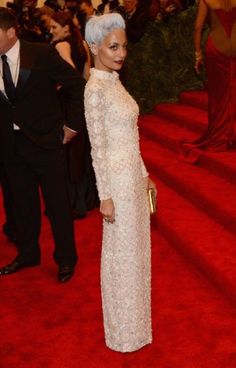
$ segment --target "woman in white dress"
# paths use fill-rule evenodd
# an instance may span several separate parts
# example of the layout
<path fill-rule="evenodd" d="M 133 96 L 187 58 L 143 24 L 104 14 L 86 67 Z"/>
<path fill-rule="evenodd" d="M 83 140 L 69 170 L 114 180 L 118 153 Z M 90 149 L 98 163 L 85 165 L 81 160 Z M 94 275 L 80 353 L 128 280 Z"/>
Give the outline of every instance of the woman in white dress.
<path fill-rule="evenodd" d="M 94 58 L 95 68 L 91 69 L 91 74 L 85 89 L 85 114 L 92 150 L 91 150 L 100 201 L 100 211 L 103 216 L 103 235 L 101 271 L 102 300 L 106 345 L 115 351 L 126 352 L 135 351 L 152 342 L 151 315 L 151 257 L 150 234 L 150 218 L 147 191 L 149 187 L 155 188 L 155 184 L 150 180 L 140 154 L 137 120 L 139 112 L 137 104 L 121 84 L 117 71 L 120 70 L 126 56 L 126 48 L 127 44 L 124 19 L 118 14 L 114 13 L 91 17 L 86 26 L 85 38 L 89 45 Z"/>

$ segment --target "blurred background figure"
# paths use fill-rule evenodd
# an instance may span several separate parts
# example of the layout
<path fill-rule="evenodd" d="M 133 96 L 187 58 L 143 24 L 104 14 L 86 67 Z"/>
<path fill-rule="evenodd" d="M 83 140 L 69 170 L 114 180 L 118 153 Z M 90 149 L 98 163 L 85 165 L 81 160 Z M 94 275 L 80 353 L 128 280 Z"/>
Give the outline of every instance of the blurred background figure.
<path fill-rule="evenodd" d="M 87 17 L 86 13 L 82 10 L 80 10 L 79 0 L 65 0 L 65 5 L 64 9 L 65 11 L 69 11 L 73 19 L 73 23 L 78 27 L 83 38 L 84 38 L 84 31 L 87 18 Z"/>
<path fill-rule="evenodd" d="M 156 18 L 159 20 L 168 20 L 170 16 L 172 16 L 176 14 L 180 11 L 182 10 L 182 5 L 180 1 L 181 0 L 158 0 L 157 3 L 157 14 Z"/>
<path fill-rule="evenodd" d="M 195 25 L 194 39 L 195 53 L 195 67 L 196 73 L 200 73 L 200 68 L 203 62 L 203 53 L 201 47 L 201 41 L 204 24 L 209 20 L 211 29 L 206 43 L 205 59 L 208 82 L 208 126 L 206 132 L 194 142 L 182 141 L 181 150 L 181 158 L 188 163 L 193 163 L 197 162 L 201 155 L 202 151 L 219 152 L 228 150 L 236 147 L 236 45 L 235 41 L 236 37 L 236 30 L 235 25 L 236 19 L 235 4 L 234 0 L 222 0 L 218 1 L 200 0 Z"/>
<path fill-rule="evenodd" d="M 80 11 L 85 13 L 86 15 L 86 17 L 88 20 L 90 16 L 91 18 L 91 16 L 96 14 L 96 9 L 94 8 L 91 0 L 81 0 L 79 3 L 79 9 Z"/>
<path fill-rule="evenodd" d="M 54 13 L 56 11 L 53 7 L 49 6 L 49 4 L 48 0 L 44 3 L 44 6 L 39 9 L 39 16 L 42 33 L 44 34 L 44 38 L 46 42 L 49 42 L 51 38 L 50 29 L 50 23 L 51 17 Z"/>
<path fill-rule="evenodd" d="M 89 72 L 91 65 L 90 55 L 87 43 L 83 40 L 79 30 L 74 23 L 70 12 L 63 11 L 55 13 L 51 16 L 50 25 L 50 30 L 52 37 L 51 43 L 54 45 L 61 56 L 74 67 L 78 69 L 85 79 L 87 80 L 89 76 Z"/>
<path fill-rule="evenodd" d="M 102 0 L 102 2 L 97 8 L 97 13 L 100 14 L 104 14 L 114 12 L 120 13 L 124 18 L 125 16 L 125 8 L 122 6 L 120 4 L 118 0 Z"/>
<path fill-rule="evenodd" d="M 149 6 L 150 1 L 146 0 L 146 1 L 145 5 L 143 2 L 136 0 L 124 0 L 125 17 L 126 23 L 126 33 L 128 41 L 133 43 L 137 42 L 141 39 L 145 32 L 148 24 L 149 19 Z"/>
<path fill-rule="evenodd" d="M 17 19 L 19 26 L 19 36 L 20 38 L 30 42 L 48 42 L 49 38 L 48 20 L 51 14 L 55 11 L 59 10 L 56 0 L 46 0 L 42 8 L 36 8 L 37 0 L 18 0 L 12 3 L 8 1 L 7 6 L 14 13 Z"/>
<path fill-rule="evenodd" d="M 71 205 L 74 219 L 79 218 L 85 218 L 87 210 L 90 210 L 98 205 L 98 199 L 93 168 L 90 153 L 90 146 L 86 128 L 84 125 L 84 129 L 80 131 L 78 135 L 67 145 L 67 154 Z M 91 66 L 90 55 L 86 42 L 83 40 L 78 28 L 74 25 L 71 13 L 65 11 L 54 13 L 51 18 L 51 26 L 50 30 L 52 35 L 52 43 L 59 53 L 61 57 L 79 71 L 87 81 L 89 77 L 89 71 Z M 62 88 L 59 92 L 63 106 L 66 96 Z M 66 120 L 67 113 L 64 109 L 65 118 Z"/>

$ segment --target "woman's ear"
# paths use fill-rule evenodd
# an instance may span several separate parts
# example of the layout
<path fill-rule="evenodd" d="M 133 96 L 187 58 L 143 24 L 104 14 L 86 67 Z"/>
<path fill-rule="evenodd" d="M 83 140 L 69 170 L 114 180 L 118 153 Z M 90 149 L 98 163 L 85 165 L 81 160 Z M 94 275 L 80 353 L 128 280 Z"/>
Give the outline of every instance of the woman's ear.
<path fill-rule="evenodd" d="M 66 35 L 70 33 L 69 25 L 65 25 L 63 28 L 65 36 Z"/>
<path fill-rule="evenodd" d="M 90 43 L 90 49 L 92 54 L 96 56 L 98 52 L 98 48 L 96 44 L 92 43 L 91 45 Z"/>

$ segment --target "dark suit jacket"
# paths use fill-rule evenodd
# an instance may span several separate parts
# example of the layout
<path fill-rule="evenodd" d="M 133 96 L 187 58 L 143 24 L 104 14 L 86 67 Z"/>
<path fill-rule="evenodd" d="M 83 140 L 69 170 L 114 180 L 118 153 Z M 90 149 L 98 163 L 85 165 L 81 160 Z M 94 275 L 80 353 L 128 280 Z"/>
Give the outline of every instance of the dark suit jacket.
<path fill-rule="evenodd" d="M 6 97 L 0 91 L 0 160 L 4 161 L 9 159 L 14 149 L 14 140 L 13 123 L 15 123 L 21 128 L 22 132 L 36 144 L 46 149 L 52 149 L 61 144 L 62 127 L 64 123 L 72 129 L 77 131 L 84 123 L 84 117 L 83 94 L 85 82 L 78 72 L 62 59 L 53 47 L 43 44 L 29 43 L 24 41 L 20 41 L 20 68 L 17 86 L 17 95 L 15 104 L 10 104 Z M 64 90 L 67 95 L 67 122 L 63 121 L 63 115 L 58 97 L 56 88 L 57 84 L 62 85 Z"/>
<path fill-rule="evenodd" d="M 132 43 L 138 42 L 141 39 L 145 32 L 148 24 L 149 19 L 149 15 L 148 8 L 144 10 L 138 7 L 137 8 L 136 10 L 131 17 L 126 20 L 126 32 L 128 41 Z"/>

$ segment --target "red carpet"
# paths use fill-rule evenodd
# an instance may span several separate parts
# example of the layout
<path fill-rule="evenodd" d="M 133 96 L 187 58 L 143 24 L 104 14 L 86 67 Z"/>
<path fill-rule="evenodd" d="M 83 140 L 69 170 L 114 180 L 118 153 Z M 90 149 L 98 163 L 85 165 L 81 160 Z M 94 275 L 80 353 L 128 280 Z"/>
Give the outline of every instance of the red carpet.
<path fill-rule="evenodd" d="M 91 212 L 87 218 L 76 222 L 76 236 L 80 259 L 75 277 L 69 283 L 62 285 L 58 284 L 56 278 L 57 269 L 51 257 L 53 244 L 47 218 L 43 218 L 41 242 L 42 248 L 42 265 L 0 279 L 0 308 L 1 322 L 0 345 L 0 368 L 186 368 L 236 368 L 236 289 L 235 204 L 236 192 L 234 188 L 235 172 L 234 152 L 203 157 L 200 166 L 190 166 L 178 162 L 175 151 L 176 142 L 184 130 L 188 137 L 198 134 L 196 128 L 207 122 L 200 118 L 206 116 L 206 95 L 193 92 L 183 96 L 182 105 L 164 105 L 157 107 L 157 112 L 140 118 L 143 154 L 151 173 L 157 180 L 159 190 L 158 217 L 153 220 L 153 324 L 154 340 L 153 344 L 135 353 L 122 354 L 111 351 L 104 344 L 101 307 L 99 271 L 100 265 L 101 221 L 97 211 Z M 16 253 L 13 248 L 0 233 L 1 265 L 11 260 Z M 4 221 L 2 212 L 0 212 L 0 224 Z M 179 118 L 173 118 L 171 114 L 176 115 L 178 110 Z"/>
<path fill-rule="evenodd" d="M 198 166 L 185 164 L 178 160 L 177 152 L 178 142 L 184 137 L 189 139 L 198 137 L 207 125 L 207 97 L 206 92 L 184 92 L 180 104 L 164 104 L 156 106 L 156 114 L 142 117 L 140 124 L 143 137 L 143 155 L 150 169 L 159 179 L 161 189 L 159 199 L 159 229 L 179 252 L 190 260 L 207 278 L 213 285 L 222 291 L 225 296 L 236 306 L 236 210 L 236 191 L 235 187 L 236 169 L 235 150 L 219 153 L 204 153 Z"/>

